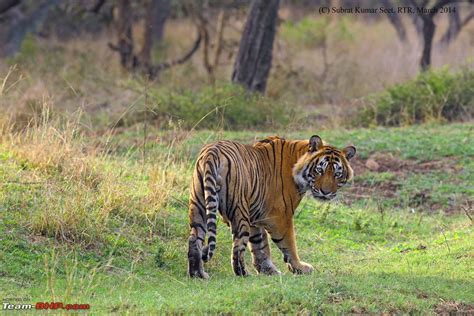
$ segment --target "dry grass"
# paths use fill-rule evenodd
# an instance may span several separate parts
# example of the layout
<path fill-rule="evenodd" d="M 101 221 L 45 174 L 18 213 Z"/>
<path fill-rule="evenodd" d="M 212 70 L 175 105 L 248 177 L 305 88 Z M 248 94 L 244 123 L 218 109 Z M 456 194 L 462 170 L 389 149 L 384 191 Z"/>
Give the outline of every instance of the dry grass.
<path fill-rule="evenodd" d="M 48 105 L 44 104 L 39 116 L 30 121 L 27 128 L 19 131 L 4 122 L 0 139 L 4 150 L 12 154 L 12 159 L 23 166 L 23 170 L 31 173 L 34 182 L 24 184 L 25 199 L 35 201 L 27 224 L 34 233 L 54 237 L 62 241 L 91 243 L 103 241 L 104 233 L 130 219 L 154 230 L 158 217 L 167 218 L 166 206 L 174 202 L 173 197 L 187 189 L 185 181 L 189 166 L 177 161 L 172 154 L 155 155 L 154 162 L 144 164 L 125 155 L 117 156 L 110 154 L 114 150 L 105 144 L 87 138 L 79 122 L 79 114 L 74 121 L 51 117 Z"/>

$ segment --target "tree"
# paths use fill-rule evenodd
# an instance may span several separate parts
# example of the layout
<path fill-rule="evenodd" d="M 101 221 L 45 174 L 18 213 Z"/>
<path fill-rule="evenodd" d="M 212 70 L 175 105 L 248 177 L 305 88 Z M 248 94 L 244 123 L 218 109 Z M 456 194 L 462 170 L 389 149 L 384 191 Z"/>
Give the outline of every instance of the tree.
<path fill-rule="evenodd" d="M 442 37 L 440 43 L 447 46 L 457 38 L 463 27 L 467 25 L 474 17 L 474 11 L 472 11 L 466 15 L 464 19 L 461 18 L 460 7 L 456 5 L 456 11 L 449 15 L 449 23 L 448 28 Z"/>
<path fill-rule="evenodd" d="M 97 15 L 107 0 L 96 0 L 88 5 L 85 1 L 71 1 L 49 0 L 33 1 L 11 0 L 0 0 L 0 39 L 0 56 L 13 56 L 20 50 L 22 42 L 27 34 L 40 35 L 46 37 L 52 29 L 61 30 L 68 29 L 64 24 L 64 20 L 73 21 L 72 24 L 82 21 L 87 24 L 86 18 L 91 14 Z M 58 15 L 61 15 L 62 19 L 58 19 Z M 91 8 L 90 4 L 94 5 Z"/>
<path fill-rule="evenodd" d="M 0 55 L 7 56 L 13 56 L 20 50 L 21 44 L 26 35 L 31 32 L 35 32 L 47 16 L 50 9 L 58 5 L 59 0 L 45 0 L 40 2 L 33 8 L 29 14 L 24 14 L 18 10 L 15 14 L 10 23 L 11 27 L 3 32 L 0 41 L 2 44 L 0 48 Z M 5 0 L 0 3 L 0 14 L 13 10 L 22 2 L 20 1 L 15 1 Z"/>
<path fill-rule="evenodd" d="M 433 19 L 439 9 L 446 4 L 453 1 L 449 0 L 438 0 L 434 6 L 428 10 L 426 14 L 417 10 L 418 14 L 422 21 L 423 47 L 422 55 L 420 61 L 420 66 L 423 71 L 427 70 L 431 64 L 431 55 L 432 43 L 436 27 Z M 416 4 L 414 0 L 411 0 L 412 5 L 416 7 Z"/>
<path fill-rule="evenodd" d="M 118 0 L 116 8 L 115 25 L 118 39 L 117 44 L 114 49 L 119 52 L 120 56 L 120 61 L 122 66 L 127 69 L 131 69 L 135 67 L 137 63 L 136 58 L 133 53 L 134 48 L 134 44 L 132 30 L 132 13 L 131 4 L 129 0 Z"/>
<path fill-rule="evenodd" d="M 148 14 L 145 20 L 144 37 L 144 42 L 139 54 L 135 53 L 135 48 L 133 36 L 133 10 L 130 0 L 118 0 L 116 5 L 115 24 L 117 35 L 117 44 L 109 43 L 109 47 L 113 50 L 119 53 L 121 64 L 124 68 L 130 71 L 140 71 L 149 76 L 150 79 L 154 79 L 162 70 L 184 63 L 198 50 L 201 42 L 201 35 L 198 31 L 198 36 L 189 52 L 182 57 L 156 65 L 151 62 L 151 51 L 153 43 L 154 27 L 154 15 L 157 11 L 156 9 L 164 1 L 158 0 L 152 0 L 147 9 Z"/>
<path fill-rule="evenodd" d="M 406 31 L 404 26 L 399 16 L 399 14 L 395 13 L 388 13 L 386 15 L 389 21 L 393 26 L 395 29 L 397 33 L 397 35 L 400 41 L 405 42 L 406 40 Z M 394 8 L 395 6 L 393 2 L 389 0 L 382 0 L 381 3 L 384 7 L 389 8 Z"/>
<path fill-rule="evenodd" d="M 139 56 L 141 65 L 142 64 L 146 67 L 150 65 L 151 61 L 151 51 L 154 45 L 154 43 L 158 43 L 162 41 L 163 34 L 164 30 L 164 26 L 170 10 L 170 0 L 151 0 L 148 7 L 146 16 L 145 21 L 144 30 L 144 42 Z"/>
<path fill-rule="evenodd" d="M 156 43 L 160 43 L 162 40 L 164 34 L 165 24 L 170 12 L 171 8 L 171 0 L 151 0 L 155 3 L 153 7 L 154 10 L 153 19 L 151 22 L 153 32 Z"/>
<path fill-rule="evenodd" d="M 265 92 L 267 81 L 271 66 L 273 45 L 276 29 L 276 23 L 279 5 L 279 0 L 253 0 L 250 9 L 242 36 L 232 75 L 232 81 L 243 85 L 251 91 Z"/>
<path fill-rule="evenodd" d="M 16 6 L 20 4 L 22 2 L 19 0 L 1 0 L 0 3 L 0 14 L 7 12 L 7 11 Z"/>
<path fill-rule="evenodd" d="M 422 71 L 426 71 L 431 65 L 431 54 L 433 39 L 435 32 L 436 28 L 436 24 L 434 22 L 434 18 L 441 8 L 446 5 L 452 3 L 456 2 L 456 0 L 437 0 L 431 8 L 425 8 L 429 1 L 425 0 L 418 9 L 417 4 L 414 0 L 410 0 L 411 5 L 416 8 L 415 10 L 422 23 L 423 48 L 422 55 L 420 61 L 420 66 Z M 419 10 L 424 9 L 426 10 Z"/>
<path fill-rule="evenodd" d="M 224 9 L 220 9 L 217 19 L 217 25 L 215 35 L 215 39 L 214 43 L 211 43 L 211 38 L 209 28 L 210 20 L 203 7 L 197 11 L 201 11 L 197 15 L 198 26 L 203 40 L 203 65 L 207 72 L 208 76 L 209 83 L 214 84 L 215 82 L 215 74 L 216 70 L 219 65 L 219 59 L 223 49 L 224 43 L 224 30 L 226 18 Z M 214 56 L 211 56 L 211 46 L 215 47 L 212 52 Z"/>

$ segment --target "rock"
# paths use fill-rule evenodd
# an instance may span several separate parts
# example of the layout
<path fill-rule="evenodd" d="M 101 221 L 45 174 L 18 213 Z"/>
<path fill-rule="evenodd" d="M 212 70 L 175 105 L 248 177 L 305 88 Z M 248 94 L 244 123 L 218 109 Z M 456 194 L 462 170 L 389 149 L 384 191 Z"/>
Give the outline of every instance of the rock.
<path fill-rule="evenodd" d="M 365 164 L 368 169 L 372 171 L 378 171 L 380 167 L 380 166 L 373 158 L 369 158 L 366 162 L 366 164 Z"/>

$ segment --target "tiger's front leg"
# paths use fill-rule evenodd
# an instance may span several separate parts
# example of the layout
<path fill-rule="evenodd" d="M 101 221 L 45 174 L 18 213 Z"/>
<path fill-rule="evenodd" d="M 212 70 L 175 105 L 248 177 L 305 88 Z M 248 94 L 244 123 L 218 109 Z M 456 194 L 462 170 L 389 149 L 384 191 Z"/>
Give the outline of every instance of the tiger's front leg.
<path fill-rule="evenodd" d="M 297 251 L 295 236 L 295 232 L 292 220 L 288 224 L 287 230 L 282 234 L 277 230 L 271 233 L 273 242 L 275 242 L 278 247 L 283 254 L 284 258 L 284 262 L 287 263 L 288 267 L 290 271 L 296 274 L 310 274 L 313 270 L 313 266 L 300 260 Z"/>

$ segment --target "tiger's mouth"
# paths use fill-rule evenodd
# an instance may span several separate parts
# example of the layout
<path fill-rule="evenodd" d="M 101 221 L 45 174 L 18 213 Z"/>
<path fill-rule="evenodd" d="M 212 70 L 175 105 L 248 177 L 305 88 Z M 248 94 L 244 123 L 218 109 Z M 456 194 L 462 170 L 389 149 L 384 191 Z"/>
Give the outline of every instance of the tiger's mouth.
<path fill-rule="evenodd" d="M 330 193 L 332 194 L 324 195 L 320 194 L 317 192 L 312 191 L 312 194 L 313 198 L 314 198 L 321 201 L 328 201 L 332 200 L 336 197 L 336 193 Z"/>
<path fill-rule="evenodd" d="M 313 195 L 314 198 L 320 201 L 324 201 L 326 202 L 331 200 L 335 198 L 333 197 L 317 196 L 315 196 Z"/>

